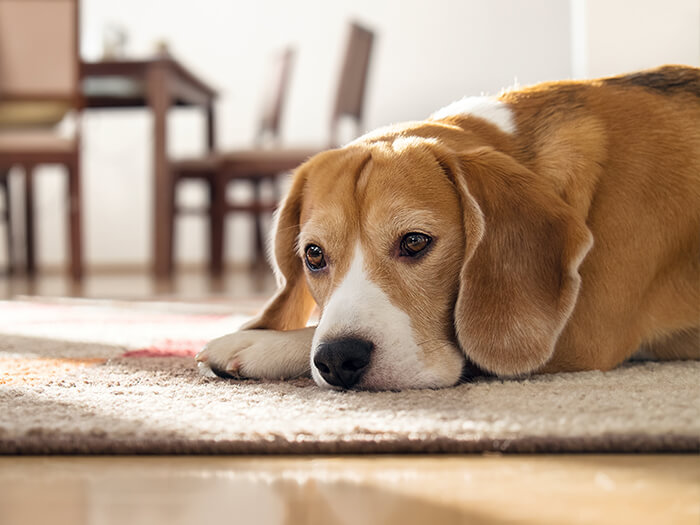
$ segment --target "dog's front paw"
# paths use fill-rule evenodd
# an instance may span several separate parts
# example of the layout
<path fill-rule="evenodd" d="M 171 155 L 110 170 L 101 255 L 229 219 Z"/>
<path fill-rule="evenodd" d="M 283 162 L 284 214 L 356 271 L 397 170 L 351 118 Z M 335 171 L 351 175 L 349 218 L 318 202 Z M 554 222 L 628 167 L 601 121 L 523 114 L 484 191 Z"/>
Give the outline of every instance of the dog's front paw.
<path fill-rule="evenodd" d="M 226 378 L 285 379 L 297 377 L 309 373 L 309 354 L 314 328 L 307 328 L 302 330 L 286 331 L 264 330 L 244 330 L 230 334 L 211 341 L 205 347 L 196 357 L 200 371 L 205 375 L 215 375 Z"/>

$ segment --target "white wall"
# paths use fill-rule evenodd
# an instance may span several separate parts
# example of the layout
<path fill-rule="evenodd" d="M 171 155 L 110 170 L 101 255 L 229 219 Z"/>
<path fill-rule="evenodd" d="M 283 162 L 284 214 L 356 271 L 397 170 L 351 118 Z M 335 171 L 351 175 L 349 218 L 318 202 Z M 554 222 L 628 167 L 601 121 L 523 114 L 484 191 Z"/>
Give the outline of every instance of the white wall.
<path fill-rule="evenodd" d="M 367 94 L 366 126 L 370 128 L 405 120 L 423 118 L 434 110 L 466 94 L 495 93 L 517 80 L 521 84 L 573 76 L 575 63 L 581 63 L 576 72 L 596 73 L 610 69 L 632 69 L 645 60 L 697 61 L 697 30 L 690 27 L 693 0 L 676 0 L 624 2 L 620 0 L 550 0 L 431 0 L 351 0 L 330 2 L 321 0 L 234 2 L 219 0 L 122 0 L 118 2 L 83 0 L 83 55 L 90 60 L 100 58 L 104 26 L 112 22 L 124 26 L 130 35 L 129 51 L 132 56 L 148 56 L 157 40 L 167 40 L 174 55 L 220 90 L 218 130 L 220 146 L 230 148 L 248 145 L 254 132 L 266 62 L 273 51 L 290 42 L 296 45 L 297 55 L 282 133 L 288 143 L 324 143 L 348 19 L 353 17 L 378 32 Z M 151 120 L 146 111 L 89 111 L 84 118 L 84 183 L 86 263 L 90 266 L 109 264 L 147 264 L 151 251 Z M 64 261 L 65 244 L 62 177 L 53 168 L 46 168 L 38 189 L 40 264 L 52 265 Z M 202 120 L 194 111 L 177 110 L 170 119 L 170 143 L 172 155 L 195 153 L 202 147 Z M 205 260 L 204 222 L 193 217 L 180 221 L 178 260 L 192 262 Z M 248 230 L 243 220 L 231 219 L 227 233 L 229 261 L 245 259 L 248 245 Z M 676 14 L 665 18 L 670 25 L 657 43 L 639 48 L 640 36 L 656 20 L 660 5 Z M 633 19 L 622 5 L 647 6 L 646 12 Z M 196 202 L 201 196 L 199 187 L 186 190 L 184 199 Z M 628 34 L 631 41 L 624 54 L 617 51 Z M 659 51 L 652 58 L 647 47 Z M 573 14 L 582 12 L 584 23 Z"/>
<path fill-rule="evenodd" d="M 574 34 L 573 55 L 574 76 L 581 78 L 613 75 L 628 71 L 649 68 L 669 63 L 700 65 L 700 0 L 572 0 L 572 26 Z"/>

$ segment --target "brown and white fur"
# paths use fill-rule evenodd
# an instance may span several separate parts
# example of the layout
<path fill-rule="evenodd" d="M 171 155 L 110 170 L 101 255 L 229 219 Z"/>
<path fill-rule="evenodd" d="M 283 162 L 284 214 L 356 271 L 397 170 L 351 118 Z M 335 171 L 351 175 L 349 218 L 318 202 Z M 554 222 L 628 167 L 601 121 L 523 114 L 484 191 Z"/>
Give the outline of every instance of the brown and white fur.
<path fill-rule="evenodd" d="M 614 368 L 640 350 L 658 359 L 700 358 L 700 69 L 668 65 L 655 70 L 599 80 L 553 82 L 505 92 L 494 98 L 469 98 L 449 106 L 424 121 L 393 126 L 370 133 L 344 147 L 318 154 L 296 170 L 291 188 L 279 212 L 274 241 L 274 259 L 282 287 L 260 315 L 240 331 L 212 341 L 197 357 L 201 368 L 225 377 L 288 378 L 310 373 L 321 387 L 384 389 L 444 387 L 456 384 L 468 363 L 496 376 L 515 377 L 529 374 Z M 367 363 L 349 363 L 357 373 L 349 383 L 327 381 L 317 365 L 319 353 L 332 345 L 335 360 L 340 340 L 366 342 Z M 418 232 L 431 242 L 418 256 L 402 254 L 407 233 Z M 304 261 L 309 245 L 322 249 L 325 268 L 312 272 Z M 322 311 L 317 327 L 306 327 L 315 305 Z"/>

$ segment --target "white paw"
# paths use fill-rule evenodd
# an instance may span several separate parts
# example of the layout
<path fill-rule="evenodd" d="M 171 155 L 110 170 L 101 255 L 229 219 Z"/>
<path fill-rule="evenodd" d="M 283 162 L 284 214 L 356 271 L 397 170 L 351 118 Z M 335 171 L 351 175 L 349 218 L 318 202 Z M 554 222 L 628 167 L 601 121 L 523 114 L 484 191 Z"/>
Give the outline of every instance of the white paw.
<path fill-rule="evenodd" d="M 297 377 L 309 373 L 309 355 L 313 332 L 308 329 L 291 331 L 255 330 L 244 330 L 230 334 L 211 341 L 205 347 L 195 358 L 202 373 L 208 376 L 214 375 L 231 378 L 276 379 L 285 379 Z"/>

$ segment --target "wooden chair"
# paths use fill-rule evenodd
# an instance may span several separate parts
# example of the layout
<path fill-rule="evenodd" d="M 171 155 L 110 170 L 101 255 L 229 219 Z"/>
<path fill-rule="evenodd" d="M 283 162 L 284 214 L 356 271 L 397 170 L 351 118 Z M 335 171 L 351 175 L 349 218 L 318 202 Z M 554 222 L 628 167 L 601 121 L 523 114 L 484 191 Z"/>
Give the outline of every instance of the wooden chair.
<path fill-rule="evenodd" d="M 67 138 L 55 130 L 55 125 L 71 109 L 80 110 L 79 11 L 78 0 L 0 0 L 0 173 L 5 173 L 12 167 L 22 167 L 25 180 L 25 223 L 27 273 L 31 276 L 35 274 L 34 171 L 38 165 L 57 164 L 65 166 L 68 176 L 68 207 L 70 240 L 70 274 L 76 280 L 82 277 L 79 130 Z"/>
<path fill-rule="evenodd" d="M 264 235 L 262 223 L 264 215 L 269 214 L 277 207 L 279 196 L 276 181 L 279 175 L 290 171 L 318 152 L 337 145 L 338 128 L 343 118 L 349 117 L 355 121 L 358 134 L 362 127 L 363 105 L 367 75 L 374 36 L 372 32 L 355 23 L 351 23 L 330 126 L 329 142 L 326 147 L 295 149 L 276 147 L 264 147 L 263 139 L 270 137 L 273 143 L 278 143 L 282 110 L 287 88 L 291 57 L 287 51 L 276 66 L 276 82 L 270 83 L 273 88 L 267 95 L 260 126 L 256 149 L 221 152 L 201 158 L 172 162 L 173 188 L 182 179 L 197 178 L 206 180 L 209 185 L 209 205 L 207 211 L 210 223 L 210 273 L 219 277 L 223 271 L 224 237 L 224 224 L 227 213 L 243 212 L 253 216 L 254 222 L 255 252 L 254 267 L 264 259 Z M 226 200 L 226 190 L 229 184 L 238 181 L 246 181 L 252 185 L 253 197 L 249 203 L 231 203 Z M 261 198 L 261 185 L 266 181 L 272 183 L 274 197 L 266 201 Z M 177 207 L 173 205 L 173 224 Z M 169 257 L 171 270 L 173 256 L 170 252 Z M 170 229 L 171 235 L 174 231 L 174 223 Z"/>

